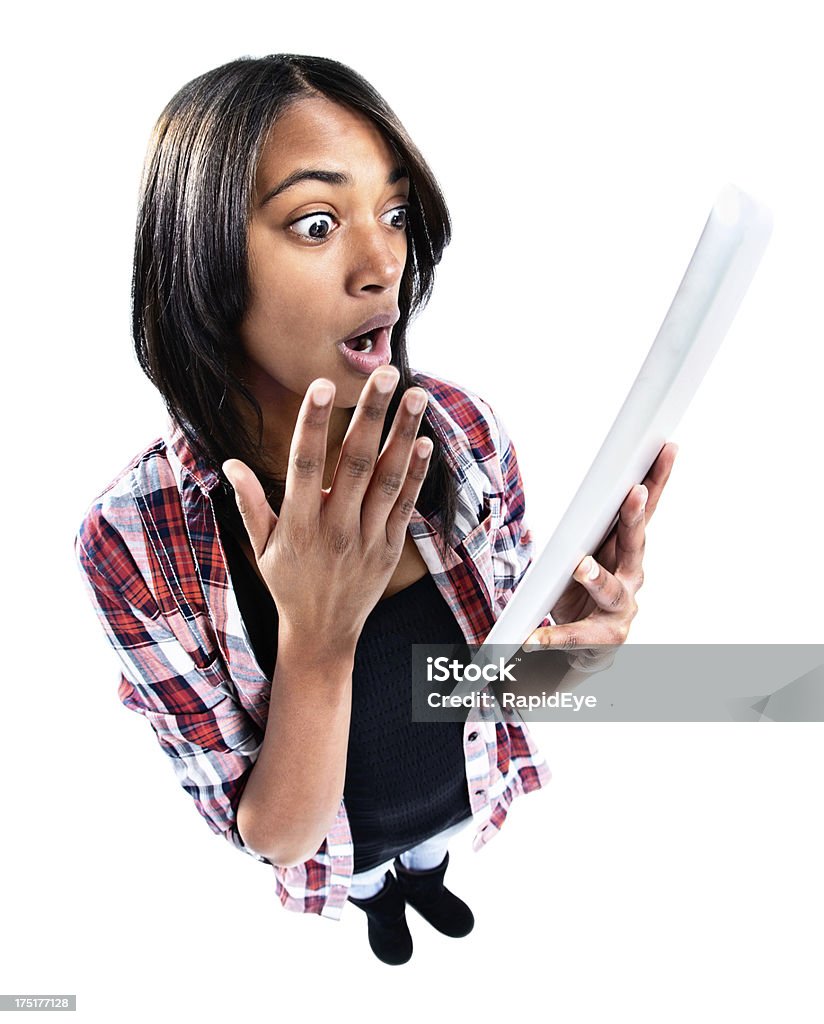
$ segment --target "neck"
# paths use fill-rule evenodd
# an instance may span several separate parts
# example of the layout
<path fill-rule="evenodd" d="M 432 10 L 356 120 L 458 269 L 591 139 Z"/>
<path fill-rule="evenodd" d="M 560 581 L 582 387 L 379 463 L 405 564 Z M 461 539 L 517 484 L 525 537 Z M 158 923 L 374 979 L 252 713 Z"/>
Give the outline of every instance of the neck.
<path fill-rule="evenodd" d="M 250 387 L 260 406 L 263 418 L 263 447 L 266 454 L 264 469 L 267 475 L 285 480 L 289 459 L 289 454 L 303 396 L 289 391 L 275 382 L 267 382 L 267 387 L 256 386 Z M 342 444 L 354 410 L 350 408 L 332 408 L 327 435 L 326 460 L 323 483 L 324 488 L 330 486 Z M 256 428 L 255 416 L 246 406 L 243 415 L 245 420 Z"/>

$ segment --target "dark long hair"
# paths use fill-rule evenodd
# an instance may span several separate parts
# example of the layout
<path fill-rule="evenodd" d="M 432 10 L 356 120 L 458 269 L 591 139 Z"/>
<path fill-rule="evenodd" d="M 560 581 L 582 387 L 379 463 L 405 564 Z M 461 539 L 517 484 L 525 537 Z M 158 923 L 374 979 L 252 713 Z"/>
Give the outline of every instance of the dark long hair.
<path fill-rule="evenodd" d="M 136 235 L 132 297 L 133 337 L 139 364 L 164 398 L 168 410 L 194 449 L 217 468 L 229 457 L 241 458 L 262 478 L 275 508 L 280 509 L 284 481 L 267 477 L 262 446 L 263 418 L 259 404 L 231 367 L 239 346 L 238 331 L 249 297 L 247 241 L 258 161 L 271 127 L 283 110 L 297 98 L 321 94 L 371 118 L 408 172 L 411 186 L 408 219 L 408 256 L 399 291 L 400 318 L 393 330 L 392 361 L 401 375 L 384 427 L 384 441 L 404 390 L 414 383 L 407 359 L 406 334 L 410 320 L 430 297 L 435 269 L 452 234 L 448 210 L 434 176 L 394 112 L 369 83 L 347 66 L 326 58 L 283 54 L 236 60 L 197 77 L 174 96 L 160 116 L 151 140 L 144 170 Z M 419 504 L 435 512 L 443 543 L 449 542 L 455 519 L 456 483 L 445 461 L 440 440 L 424 420 L 420 431 L 435 443 Z M 241 412 L 244 402 L 252 409 L 259 429 L 254 432 Z"/>

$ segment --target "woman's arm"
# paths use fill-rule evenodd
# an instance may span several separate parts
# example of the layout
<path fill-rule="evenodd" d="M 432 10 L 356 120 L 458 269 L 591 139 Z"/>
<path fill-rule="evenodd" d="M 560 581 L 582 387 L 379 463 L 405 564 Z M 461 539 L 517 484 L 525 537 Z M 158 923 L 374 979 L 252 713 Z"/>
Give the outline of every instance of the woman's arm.
<path fill-rule="evenodd" d="M 305 862 L 315 854 L 336 818 L 343 794 L 350 717 L 352 673 L 354 650 L 330 652 L 327 657 L 307 649 L 301 641 L 287 639 L 281 629 L 267 724 L 263 744 L 242 796 L 237 814 L 238 829 L 246 845 L 282 868 Z"/>
<path fill-rule="evenodd" d="M 427 395 L 420 388 L 411 389 L 400 405 L 383 451 L 378 455 L 383 421 L 398 377 L 394 368 L 384 367 L 372 374 L 363 391 L 345 436 L 331 488 L 322 489 L 328 424 L 333 401 L 332 383 L 315 381 L 304 397 L 292 441 L 283 502 L 277 517 L 267 502 L 262 487 L 248 467 L 232 459 L 223 468 L 233 486 L 257 565 L 277 605 L 279 622 L 278 651 L 265 738 L 239 807 L 238 826 L 247 844 L 282 867 L 302 862 L 315 853 L 336 817 L 343 791 L 351 704 L 351 676 L 356 644 L 366 618 L 384 591 L 399 560 L 411 514 L 426 472 L 432 442 L 416 438 Z"/>

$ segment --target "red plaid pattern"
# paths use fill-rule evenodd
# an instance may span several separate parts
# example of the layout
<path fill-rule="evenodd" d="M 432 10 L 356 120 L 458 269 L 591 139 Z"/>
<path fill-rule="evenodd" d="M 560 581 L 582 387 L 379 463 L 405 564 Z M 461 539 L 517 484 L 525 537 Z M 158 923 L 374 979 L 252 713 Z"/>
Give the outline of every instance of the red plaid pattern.
<path fill-rule="evenodd" d="M 148 719 L 177 776 L 211 829 L 251 856 L 269 863 L 245 846 L 236 828 L 235 813 L 247 778 L 259 752 L 266 721 L 271 684 L 258 667 L 245 632 L 227 570 L 209 494 L 219 482 L 215 469 L 195 456 L 174 424 L 168 433 L 135 458 L 91 506 L 76 537 L 76 554 L 91 600 L 121 664 L 119 695 L 125 705 Z M 448 462 L 458 481 L 456 535 L 462 539 L 443 553 L 436 544 L 439 511 L 414 512 L 408 529 L 469 644 L 480 644 L 526 570 L 533 546 L 524 524 L 524 496 L 514 448 L 486 403 L 453 384 L 419 373 L 415 381 L 430 394 L 426 416 L 442 442 Z M 513 797 L 542 787 L 551 776 L 519 716 L 509 713 L 502 724 L 474 710 L 465 726 L 464 745 L 469 798 L 477 829 L 473 847 L 478 850 L 499 831 Z M 343 801 L 332 829 L 313 858 L 300 866 L 274 869 L 278 895 L 288 909 L 339 918 L 348 893 L 353 864 L 352 839 Z"/>

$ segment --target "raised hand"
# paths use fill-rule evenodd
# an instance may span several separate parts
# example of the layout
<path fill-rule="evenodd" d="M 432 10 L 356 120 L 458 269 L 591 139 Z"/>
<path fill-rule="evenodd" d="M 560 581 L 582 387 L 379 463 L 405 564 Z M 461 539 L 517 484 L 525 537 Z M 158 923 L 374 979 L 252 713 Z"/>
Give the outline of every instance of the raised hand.
<path fill-rule="evenodd" d="M 412 388 L 404 395 L 382 452 L 378 451 L 385 415 L 399 377 L 396 368 L 384 365 L 369 376 L 345 436 L 331 487 L 322 489 L 329 420 L 334 398 L 334 384 L 322 378 L 311 383 L 300 409 L 290 449 L 284 496 L 279 516 L 273 512 L 254 473 L 239 460 L 228 460 L 222 468 L 232 484 L 257 565 L 276 603 L 281 630 L 308 643 L 355 646 L 366 618 L 385 589 L 402 553 L 408 524 L 427 470 L 433 443 L 427 438 L 416 438 L 427 397 L 422 388 Z"/>

